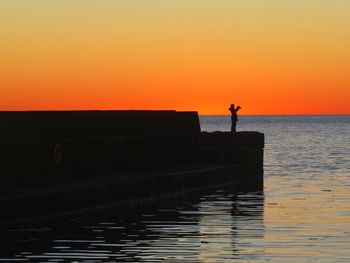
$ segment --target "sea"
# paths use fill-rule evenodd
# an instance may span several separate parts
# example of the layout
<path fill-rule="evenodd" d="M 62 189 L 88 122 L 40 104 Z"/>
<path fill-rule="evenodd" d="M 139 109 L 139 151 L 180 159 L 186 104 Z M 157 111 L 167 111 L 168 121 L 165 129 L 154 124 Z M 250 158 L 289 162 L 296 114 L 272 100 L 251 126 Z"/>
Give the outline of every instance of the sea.
<path fill-rule="evenodd" d="M 237 131 L 258 131 L 265 134 L 264 162 L 264 190 L 255 192 L 242 192 L 234 193 L 224 188 L 202 193 L 197 195 L 145 207 L 114 208 L 54 219 L 49 219 L 0 229 L 0 261 L 7 262 L 180 262 L 210 263 L 223 262 L 350 262 L 350 115 L 315 115 L 275 116 L 240 116 L 237 127 Z M 201 130 L 206 131 L 228 131 L 230 127 L 230 116 L 200 116 Z"/>

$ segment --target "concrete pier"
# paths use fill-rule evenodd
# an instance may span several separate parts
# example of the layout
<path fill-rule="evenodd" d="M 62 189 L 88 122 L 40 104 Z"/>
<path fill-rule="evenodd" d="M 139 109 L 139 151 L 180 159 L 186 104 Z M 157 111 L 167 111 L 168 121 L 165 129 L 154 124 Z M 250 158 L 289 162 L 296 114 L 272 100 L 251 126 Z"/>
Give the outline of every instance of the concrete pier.
<path fill-rule="evenodd" d="M 234 134 L 227 132 L 217 132 L 211 133 L 201 132 L 197 112 L 155 111 L 53 111 L 51 112 L 0 112 L 0 121 L 2 128 L 0 132 L 0 205 L 2 213 L 0 223 L 10 222 L 14 220 L 78 210 L 93 206 L 112 204 L 124 205 L 133 202 L 142 202 L 152 199 L 157 199 L 230 184 L 240 190 L 247 186 L 261 189 L 263 184 L 263 159 L 264 135 L 257 132 L 241 132 Z"/>

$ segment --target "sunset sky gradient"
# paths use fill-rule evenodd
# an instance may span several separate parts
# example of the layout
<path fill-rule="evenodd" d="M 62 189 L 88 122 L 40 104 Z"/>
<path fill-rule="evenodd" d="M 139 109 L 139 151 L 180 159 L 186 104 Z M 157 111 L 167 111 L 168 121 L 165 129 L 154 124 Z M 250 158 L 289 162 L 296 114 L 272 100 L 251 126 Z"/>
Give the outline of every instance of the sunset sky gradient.
<path fill-rule="evenodd" d="M 74 109 L 163 109 L 196 110 L 203 114 L 228 114 L 229 103 L 241 104 L 243 114 L 327 114 L 350 113 L 350 0 L 135 0 L 32 0 L 0 0 L 0 110 L 51 110 Z"/>

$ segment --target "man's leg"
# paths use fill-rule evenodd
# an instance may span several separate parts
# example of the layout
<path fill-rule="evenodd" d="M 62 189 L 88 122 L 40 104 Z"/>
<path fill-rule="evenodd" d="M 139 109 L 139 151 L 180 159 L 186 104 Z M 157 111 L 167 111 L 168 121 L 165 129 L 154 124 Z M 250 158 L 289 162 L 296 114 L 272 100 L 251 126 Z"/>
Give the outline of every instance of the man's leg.
<path fill-rule="evenodd" d="M 236 121 L 232 121 L 231 128 L 231 132 L 235 133 L 236 131 Z"/>

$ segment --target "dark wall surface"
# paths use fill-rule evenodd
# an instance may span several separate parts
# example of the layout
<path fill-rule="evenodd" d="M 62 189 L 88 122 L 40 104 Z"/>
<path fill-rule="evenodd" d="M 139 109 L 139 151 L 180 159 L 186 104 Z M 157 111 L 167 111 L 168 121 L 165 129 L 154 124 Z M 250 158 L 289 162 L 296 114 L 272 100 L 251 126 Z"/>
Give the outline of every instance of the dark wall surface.
<path fill-rule="evenodd" d="M 74 180 L 82 176 L 86 177 L 109 173 L 115 175 L 122 172 L 138 171 L 164 168 L 185 163 L 190 159 L 194 149 L 195 138 L 200 134 L 200 126 L 197 112 L 154 111 L 32 111 L 30 112 L 0 112 L 0 164 L 1 170 L 0 181 L 25 185 L 58 179 Z"/>
<path fill-rule="evenodd" d="M 200 133 L 200 127 L 197 112 L 156 111 L 29 111 L 27 112 L 0 112 L 0 142 L 26 141 L 30 140 L 65 139 L 91 137 L 100 137 L 124 135 L 174 134 L 179 133 Z"/>

